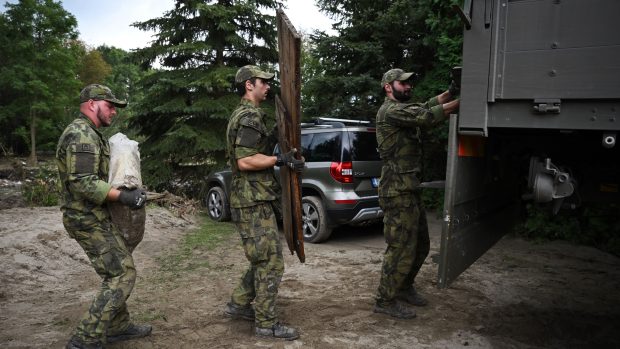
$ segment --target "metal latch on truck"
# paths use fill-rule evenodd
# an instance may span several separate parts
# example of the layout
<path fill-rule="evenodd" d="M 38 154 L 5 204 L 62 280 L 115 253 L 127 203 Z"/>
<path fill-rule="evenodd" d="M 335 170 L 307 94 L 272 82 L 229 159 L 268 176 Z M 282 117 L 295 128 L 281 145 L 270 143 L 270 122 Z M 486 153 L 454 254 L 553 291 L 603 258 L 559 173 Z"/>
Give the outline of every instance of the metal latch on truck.
<path fill-rule="evenodd" d="M 535 99 L 533 108 L 537 113 L 542 114 L 559 114 L 560 110 L 561 100 L 559 99 Z"/>

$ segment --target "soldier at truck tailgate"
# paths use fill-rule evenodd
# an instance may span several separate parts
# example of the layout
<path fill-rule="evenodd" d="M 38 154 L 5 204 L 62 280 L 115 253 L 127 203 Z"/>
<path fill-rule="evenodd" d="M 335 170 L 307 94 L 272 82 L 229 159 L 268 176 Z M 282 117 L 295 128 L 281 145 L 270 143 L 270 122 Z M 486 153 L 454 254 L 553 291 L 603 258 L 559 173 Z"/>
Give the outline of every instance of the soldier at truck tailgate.
<path fill-rule="evenodd" d="M 102 126 L 108 127 L 116 113 L 116 108 L 124 108 L 127 103 L 116 98 L 108 87 L 96 83 L 85 87 L 80 94 L 80 116 L 67 126 L 59 140 L 56 152 L 56 162 L 58 167 L 62 196 L 63 223 L 69 235 L 78 242 L 85 252 L 95 270 L 103 279 L 101 287 L 89 308 L 80 321 L 66 348 L 102 348 L 105 343 L 109 343 L 148 336 L 152 330 L 151 325 L 140 325 L 131 323 L 126 303 L 136 281 L 136 272 L 133 259 L 120 232 L 112 223 L 106 205 L 107 201 L 118 201 L 134 209 L 143 207 L 146 201 L 146 195 L 142 190 L 120 191 L 107 184 L 109 164 L 109 143 L 97 129 Z"/>
<path fill-rule="evenodd" d="M 423 306 L 428 303 L 416 290 L 414 286 L 415 278 L 429 252 L 430 242 L 425 212 L 420 199 L 420 188 L 421 151 L 419 137 L 421 128 L 434 126 L 447 119 L 447 116 L 458 108 L 459 101 L 453 99 L 453 89 L 446 91 L 424 103 L 410 103 L 413 73 L 406 72 L 401 69 L 391 69 L 384 74 L 381 83 L 387 97 L 376 115 L 376 134 L 379 153 L 383 163 L 379 189 L 379 202 L 384 214 L 384 235 L 387 245 L 384 257 L 380 282 L 374 312 L 387 314 L 399 318 L 415 318 L 415 310 L 407 305 Z"/>
<path fill-rule="evenodd" d="M 256 336 L 293 340 L 299 337 L 298 331 L 278 322 L 276 311 L 276 298 L 284 267 L 282 248 L 274 211 L 274 206 L 280 198 L 280 187 L 274 175 L 273 167 L 286 165 L 297 171 L 301 171 L 305 161 L 295 159 L 296 150 L 274 156 L 270 155 L 275 147 L 274 137 L 268 133 L 265 124 L 266 115 L 259 107 L 260 103 L 266 99 L 270 88 L 269 82 L 275 75 L 262 71 L 257 67 L 249 65 L 241 68 L 236 72 L 235 83 L 238 94 L 242 96 L 240 104 L 232 113 L 227 130 L 227 154 L 232 172 L 232 178 L 230 200 L 231 214 L 241 238 L 246 257 L 250 263 L 232 294 L 230 302 L 226 304 L 225 311 L 226 316 L 254 321 Z M 254 300 L 254 308 L 250 305 Z"/>

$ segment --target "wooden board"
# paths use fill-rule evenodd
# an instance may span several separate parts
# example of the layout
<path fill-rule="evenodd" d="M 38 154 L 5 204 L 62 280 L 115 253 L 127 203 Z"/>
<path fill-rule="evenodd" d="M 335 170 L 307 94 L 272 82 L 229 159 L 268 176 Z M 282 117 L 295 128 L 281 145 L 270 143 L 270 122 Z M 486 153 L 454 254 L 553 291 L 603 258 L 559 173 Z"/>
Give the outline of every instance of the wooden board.
<path fill-rule="evenodd" d="M 293 148 L 301 150 L 301 130 L 300 126 L 301 116 L 300 98 L 301 78 L 300 60 L 301 52 L 301 38 L 283 11 L 277 10 L 277 23 L 279 58 L 281 91 L 280 96 L 276 96 L 276 118 L 278 125 L 278 139 L 281 152 L 286 152 Z M 296 253 L 300 261 L 305 262 L 304 242 L 303 238 L 301 196 L 301 176 L 283 165 L 280 169 L 282 192 L 282 203 L 283 227 L 288 247 L 292 254 Z"/>

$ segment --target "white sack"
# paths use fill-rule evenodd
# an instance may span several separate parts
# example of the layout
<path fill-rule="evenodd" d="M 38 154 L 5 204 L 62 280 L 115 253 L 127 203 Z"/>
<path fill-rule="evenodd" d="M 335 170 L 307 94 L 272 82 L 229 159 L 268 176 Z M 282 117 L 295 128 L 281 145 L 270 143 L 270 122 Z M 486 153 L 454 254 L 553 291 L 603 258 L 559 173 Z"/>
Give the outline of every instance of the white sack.
<path fill-rule="evenodd" d="M 142 187 L 142 183 L 140 165 L 140 156 L 137 142 L 130 139 L 122 133 L 117 133 L 109 138 L 110 149 L 109 182 L 114 188 L 119 188 L 124 187 L 128 189 L 138 188 Z"/>
<path fill-rule="evenodd" d="M 138 148 L 138 142 L 131 140 L 122 133 L 118 133 L 109 138 L 110 149 L 109 182 L 114 188 L 120 188 L 133 189 L 142 187 L 140 164 L 140 156 Z M 107 204 L 111 217 L 112 221 L 118 228 L 122 234 L 128 248 L 131 253 L 143 238 L 145 229 L 146 211 L 145 207 L 135 210 L 123 205 L 119 202 L 110 202 Z"/>

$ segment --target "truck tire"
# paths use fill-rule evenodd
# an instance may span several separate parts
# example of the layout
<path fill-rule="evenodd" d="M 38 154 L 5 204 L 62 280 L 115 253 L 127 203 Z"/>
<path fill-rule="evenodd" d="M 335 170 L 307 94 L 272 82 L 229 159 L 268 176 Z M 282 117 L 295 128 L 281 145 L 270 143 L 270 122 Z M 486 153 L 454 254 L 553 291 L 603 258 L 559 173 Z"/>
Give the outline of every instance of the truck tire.
<path fill-rule="evenodd" d="M 207 208 L 209 217 L 215 221 L 228 221 L 230 218 L 230 211 L 227 197 L 223 189 L 219 186 L 215 186 L 210 188 L 205 199 L 205 203 Z"/>
<path fill-rule="evenodd" d="M 327 240 L 331 234 L 332 228 L 328 224 L 323 204 L 320 198 L 315 196 L 307 196 L 302 198 L 302 216 L 304 241 L 311 243 L 318 243 Z"/>

